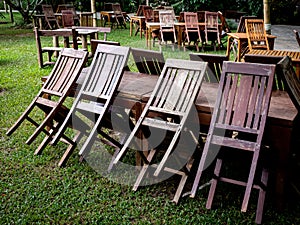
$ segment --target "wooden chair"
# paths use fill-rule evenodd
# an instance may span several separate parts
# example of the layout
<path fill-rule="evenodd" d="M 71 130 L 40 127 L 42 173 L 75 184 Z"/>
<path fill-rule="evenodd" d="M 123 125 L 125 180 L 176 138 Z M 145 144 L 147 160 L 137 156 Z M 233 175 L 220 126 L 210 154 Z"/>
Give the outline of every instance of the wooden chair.
<path fill-rule="evenodd" d="M 110 41 L 105 40 L 91 39 L 91 50 L 92 56 L 94 56 L 97 48 L 98 44 L 102 44 L 111 45 L 120 46 L 120 42 Z"/>
<path fill-rule="evenodd" d="M 9 136 L 26 120 L 33 124 L 36 128 L 33 134 L 28 139 L 25 143 L 31 144 L 41 132 L 47 134 L 43 141 L 39 146 L 36 152 L 42 150 L 48 143 L 52 136 L 62 123 L 69 109 L 64 104 L 64 103 L 70 92 L 73 84 L 77 79 L 87 59 L 87 52 L 64 48 L 61 52 L 47 80 L 39 92 L 34 99 L 12 127 L 5 133 Z M 39 111 L 35 111 L 38 107 L 46 116 L 41 120 L 41 115 L 37 116 Z"/>
<path fill-rule="evenodd" d="M 290 57 L 286 56 L 276 65 L 281 69 L 284 86 L 288 94 L 294 105 L 297 109 L 299 115 L 300 109 L 300 81 L 296 74 Z M 299 171 L 300 167 L 300 157 L 298 149 L 299 143 L 300 128 L 299 127 L 299 119 L 294 126 L 293 131 L 294 135 L 292 137 L 292 143 L 291 145 L 295 146 L 290 154 L 291 157 L 289 161 L 291 163 L 288 167 L 290 171 Z M 300 188 L 299 183 L 299 178 L 298 174 L 294 172 L 290 174 L 289 180 L 293 189 L 295 189 L 296 193 L 299 193 Z"/>
<path fill-rule="evenodd" d="M 123 69 L 126 64 L 130 49 L 129 47 L 124 47 L 109 45 L 98 44 L 94 57 L 83 84 L 64 122 L 53 139 L 53 144 L 55 144 L 59 141 L 61 137 L 67 140 L 69 146 L 68 147 L 59 163 L 59 166 L 63 166 L 81 139 L 83 135 L 86 135 L 87 137 L 80 151 L 80 155 L 85 156 L 90 150 L 97 136 L 98 132 L 105 138 L 115 145 L 119 143 L 105 133 L 101 128 L 105 125 L 105 116 L 109 111 L 109 107 L 111 106 L 113 98 L 123 74 Z M 87 125 L 91 122 L 93 123 L 89 130 L 86 130 L 86 126 L 80 126 L 82 119 L 75 119 L 77 114 L 83 116 L 88 120 Z M 72 129 L 77 130 L 78 134 L 73 139 L 66 137 L 67 127 L 72 124 Z"/>
<path fill-rule="evenodd" d="M 143 25 L 142 23 L 142 30 L 140 30 L 140 25 L 138 21 L 134 21 L 136 29 L 135 33 L 135 37 L 138 33 L 139 32 L 144 32 L 145 30 L 144 31 L 145 27 L 145 21 Z M 144 5 L 139 5 L 136 15 L 139 16 L 143 16 L 143 8 L 148 6 Z"/>
<path fill-rule="evenodd" d="M 123 15 L 121 7 L 119 3 L 114 3 L 116 4 L 112 4 L 112 8 L 114 12 L 114 15 L 113 20 L 114 18 L 116 25 L 117 23 L 117 28 L 118 26 L 123 27 L 126 29 L 126 21 Z"/>
<path fill-rule="evenodd" d="M 297 30 L 293 30 L 293 31 L 295 35 L 296 40 L 300 48 L 300 41 L 299 32 Z"/>
<path fill-rule="evenodd" d="M 131 52 L 136 66 L 139 72 L 154 75 L 160 75 L 165 63 L 164 57 L 162 52 L 133 48 L 132 47 Z"/>
<path fill-rule="evenodd" d="M 256 16 L 241 16 L 239 22 L 236 33 L 246 33 L 246 29 L 245 20 L 248 19 L 255 19 L 258 17 Z M 233 40 L 231 45 L 230 48 L 234 53 L 235 57 L 235 61 L 237 61 L 238 44 L 237 40 Z M 242 57 L 247 52 L 248 48 L 248 42 L 244 43 L 241 43 L 242 46 L 241 47 Z"/>
<path fill-rule="evenodd" d="M 47 5 L 43 4 L 42 7 L 43 12 L 45 17 L 45 22 L 46 20 L 49 29 L 55 29 L 60 28 L 59 24 L 56 17 L 55 16 L 53 9 L 51 5 Z"/>
<path fill-rule="evenodd" d="M 195 47 L 196 47 L 196 50 L 199 51 L 199 42 L 202 42 L 199 25 L 198 24 L 198 18 L 197 13 L 189 12 L 184 12 L 185 30 L 185 41 L 183 42 L 184 48 L 187 41 L 189 47 L 192 41 L 193 42 Z"/>
<path fill-rule="evenodd" d="M 163 43 L 167 44 L 167 41 L 171 41 L 173 45 L 177 42 L 176 31 L 174 26 L 175 18 L 172 10 L 169 10 L 165 11 L 159 11 L 160 30 L 160 33 L 161 43 L 159 44 Z"/>
<path fill-rule="evenodd" d="M 278 65 L 282 74 L 281 74 L 285 89 L 288 93 L 293 103 L 299 112 L 300 112 L 300 81 L 296 74 L 291 60 L 290 57 L 286 56 L 280 60 L 277 65 Z"/>
<path fill-rule="evenodd" d="M 227 33 L 231 33 L 231 30 L 227 22 L 225 17 L 221 11 L 217 11 L 218 15 L 220 21 L 222 25 L 222 28 L 220 34 L 221 43 L 221 47 L 224 48 L 224 44 L 227 43 L 228 40 L 225 37 L 227 37 Z M 223 39 L 225 38 L 225 40 L 222 41 L 222 39 Z"/>
<path fill-rule="evenodd" d="M 39 30 L 36 26 L 34 29 L 37 50 L 38 62 L 40 68 L 42 68 L 48 65 L 53 65 L 56 63 L 55 62 L 51 60 L 54 52 L 60 52 L 62 49 L 62 47 L 52 46 L 45 46 L 42 42 L 41 38 L 46 37 L 63 37 L 64 39 L 64 47 L 68 48 L 70 44 L 69 39 L 69 37 L 72 37 L 72 41 L 73 47 L 74 49 L 78 49 L 77 37 L 77 33 L 75 29 L 69 30 Z M 43 57 L 43 53 L 47 53 L 47 59 L 48 59 L 45 63 Z"/>
<path fill-rule="evenodd" d="M 275 70 L 275 65 L 258 64 L 250 63 L 224 62 L 222 72 L 219 88 L 207 138 L 192 189 L 190 197 L 194 197 L 203 171 L 216 159 L 216 165 L 214 171 L 214 175 L 210 183 L 211 184 L 206 206 L 210 210 L 212 203 L 216 187 L 218 181 L 222 181 L 246 187 L 243 201 L 241 211 L 246 212 L 252 188 L 259 189 L 259 194 L 257 206 L 256 223 L 261 223 L 268 176 L 268 171 L 260 153 L 262 146 L 262 140 L 269 107 Z M 246 154 L 252 153 L 251 165 L 247 181 L 237 180 L 231 178 L 220 176 L 220 172 L 223 158 L 231 152 L 235 155 L 242 153 L 243 157 L 238 159 L 234 159 L 232 154 L 227 160 L 234 162 L 239 162 L 243 160 L 248 159 Z M 254 178 L 259 165 L 262 163 L 262 172 L 259 184 L 254 184 Z M 241 166 L 243 167 L 247 164 L 244 160 Z M 241 168 L 236 169 L 241 171 Z M 237 151 L 244 150 L 241 152 Z"/>
<path fill-rule="evenodd" d="M 204 81 L 212 83 L 219 83 L 220 77 L 221 77 L 222 67 L 224 61 L 229 61 L 229 56 L 213 54 L 197 53 L 190 53 L 189 56 L 190 56 L 190 60 L 207 62 L 208 64 L 208 69 L 205 74 Z"/>
<path fill-rule="evenodd" d="M 249 51 L 252 51 L 254 49 L 259 49 L 270 50 L 267 37 L 265 28 L 264 27 L 264 21 L 261 19 L 246 19 L 245 22 L 246 30 L 248 41 L 248 45 Z"/>
<path fill-rule="evenodd" d="M 125 143 L 116 157 L 113 163 L 116 164 L 125 154 L 130 147 L 132 142 L 135 142 L 135 137 L 141 129 L 146 136 L 146 129 L 151 129 L 150 134 L 156 134 L 160 132 L 167 132 L 170 139 L 166 144 L 162 146 L 158 143 L 154 144 L 148 141 L 148 143 L 151 149 L 146 158 L 142 151 L 138 151 L 143 159 L 144 164 L 132 190 L 137 190 L 148 168 L 154 160 L 156 151 L 161 148 L 164 152 L 164 156 L 156 168 L 155 177 L 159 174 L 162 169 L 168 172 L 177 174 L 182 176 L 181 180 L 175 195 L 174 200 L 177 204 L 191 167 L 192 156 L 194 149 L 188 149 L 192 146 L 178 149 L 171 154 L 172 151 L 176 149 L 178 145 L 182 144 L 179 136 L 187 134 L 187 136 L 194 132 L 197 138 L 198 128 L 190 132 L 185 132 L 185 127 L 190 131 L 189 120 L 192 107 L 200 89 L 207 63 L 187 60 L 183 60 L 167 59 L 164 68 L 150 97 L 140 117 Z M 176 167 L 174 157 L 178 159 L 176 156 L 185 151 L 183 149 L 189 151 L 185 158 L 184 163 Z M 173 168 L 166 168 L 166 162 L 169 166 L 173 165 Z M 162 116 L 152 117 L 153 114 Z M 151 140 L 151 136 L 148 138 Z"/>
<path fill-rule="evenodd" d="M 205 36 L 205 45 L 206 43 L 207 45 L 210 40 L 211 42 L 214 47 L 214 51 L 216 51 L 216 42 L 215 44 L 216 40 L 218 44 L 218 48 L 220 48 L 221 43 L 219 25 L 219 17 L 217 12 L 213 12 L 205 11 L 205 26 L 204 30 Z"/>
<path fill-rule="evenodd" d="M 69 26 L 69 28 L 75 25 L 73 14 L 74 13 L 70 10 L 63 10 L 61 11 L 62 15 L 62 25 L 64 28 L 68 28 Z"/>

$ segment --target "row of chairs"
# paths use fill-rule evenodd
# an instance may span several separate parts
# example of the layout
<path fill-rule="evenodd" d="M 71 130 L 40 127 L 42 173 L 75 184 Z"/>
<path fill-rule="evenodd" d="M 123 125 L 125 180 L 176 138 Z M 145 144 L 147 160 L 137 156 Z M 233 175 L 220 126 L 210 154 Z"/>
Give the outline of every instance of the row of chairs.
<path fill-rule="evenodd" d="M 64 5 L 64 7 L 60 7 L 58 13 L 61 13 L 61 26 L 55 14 L 52 6 L 50 5 L 43 4 L 42 7 L 42 11 L 44 15 L 46 23 L 47 23 L 46 29 L 56 29 L 61 27 L 70 27 L 75 26 L 73 25 L 79 26 L 80 22 L 79 16 L 77 14 L 73 5 Z"/>
<path fill-rule="evenodd" d="M 120 149 L 116 153 L 112 163 L 116 165 L 131 148 L 131 144 L 138 131 L 147 132 L 144 128 L 167 130 L 171 138 L 167 143 L 156 147 L 152 146 L 151 151 L 146 155 L 139 151 L 144 163 L 134 186 L 134 191 L 138 188 L 155 160 L 158 160 L 152 175 L 157 176 L 164 170 L 181 175 L 181 179 L 173 201 L 178 202 L 184 186 L 196 159 L 194 154 L 187 155 L 181 154 L 185 148 L 179 140 L 180 135 L 194 136 L 198 140 L 199 130 L 194 131 L 189 123 L 190 113 L 205 77 L 207 69 L 207 63 L 184 60 L 167 59 L 151 96 L 131 133 L 126 136 L 125 142 L 120 142 L 106 134 L 101 128 L 106 126 L 109 121 L 107 114 L 116 113 L 121 114 L 120 110 L 114 111 L 110 108 L 113 98 L 123 74 L 130 51 L 129 47 L 114 46 L 98 44 L 92 63 L 86 73 L 85 80 L 70 110 L 64 105 L 72 85 L 78 77 L 87 58 L 87 52 L 70 49 L 63 49 L 54 67 L 38 95 L 12 127 L 8 130 L 7 135 L 11 135 L 21 124 L 25 119 L 32 123 L 37 128 L 26 143 L 31 144 L 40 133 L 44 132 L 46 136 L 35 153 L 39 154 L 49 143 L 55 144 L 60 140 L 68 143 L 68 147 L 63 157 L 64 162 L 85 134 L 86 138 L 79 154 L 85 156 L 90 150 L 97 138 L 98 132 Z M 246 186 L 246 189 L 242 206 L 242 211 L 246 211 L 252 187 L 260 189 L 256 223 L 261 222 L 268 175 L 268 170 L 263 167 L 260 186 L 253 184 L 260 152 L 269 103 L 275 72 L 275 65 L 244 63 L 238 63 L 223 61 L 217 98 L 210 126 L 190 196 L 195 196 L 203 172 L 208 164 L 209 154 L 213 153 L 218 155 L 207 203 L 206 207 L 210 209 L 218 180 Z M 247 182 L 221 177 L 220 173 L 222 162 L 222 157 L 230 148 L 246 150 L 254 153 Z M 285 57 L 277 65 L 281 68 L 283 81 L 292 90 L 298 90 L 294 85 L 300 86 L 289 58 Z M 48 114 L 41 123 L 29 115 L 35 106 Z M 299 110 L 299 95 L 288 91 Z M 73 137 L 69 137 L 66 131 L 68 126 L 79 132 Z M 92 127 L 77 114 L 80 113 L 93 122 Z M 226 147 L 219 155 L 214 150 L 214 146 Z M 163 150 L 163 158 L 158 158 L 158 150 Z M 58 102 L 51 98 L 44 96 L 58 96 Z M 186 161 L 182 164 L 180 157 L 184 157 Z M 51 129 L 46 129 L 48 125 Z"/>

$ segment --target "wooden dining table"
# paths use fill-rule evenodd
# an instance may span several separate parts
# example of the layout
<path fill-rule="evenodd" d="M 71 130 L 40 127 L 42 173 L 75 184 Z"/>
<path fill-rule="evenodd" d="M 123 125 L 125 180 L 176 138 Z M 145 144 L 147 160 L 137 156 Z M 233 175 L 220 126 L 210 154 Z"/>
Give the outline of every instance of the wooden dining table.
<path fill-rule="evenodd" d="M 266 141 L 270 144 L 272 154 L 275 157 L 270 158 L 272 167 L 271 168 L 274 172 L 275 187 L 271 187 L 275 192 L 276 205 L 279 209 L 283 208 L 285 198 L 289 169 L 288 171 L 289 162 L 292 146 L 291 144 L 293 129 L 296 124 L 298 112 L 291 100 L 287 92 L 278 90 L 272 92 L 265 132 Z M 134 109 L 135 119 L 138 119 L 154 88 L 158 79 L 158 76 L 125 71 L 117 91 L 116 96 L 113 102 L 113 105 Z M 209 126 L 215 103 L 217 97 L 218 83 L 213 83 L 203 82 L 195 104 L 199 117 L 200 126 Z M 73 94 L 75 93 L 77 88 L 82 84 L 86 75 L 87 69 L 84 69 L 73 87 Z"/>
<path fill-rule="evenodd" d="M 143 33 L 143 29 L 142 28 L 143 24 L 145 21 L 145 16 L 140 16 L 134 15 L 130 17 L 130 36 L 132 36 L 133 27 L 134 23 L 137 23 L 139 27 L 140 34 L 140 38 L 142 38 Z"/>
<path fill-rule="evenodd" d="M 246 43 L 247 45 L 248 41 L 247 34 L 245 33 L 227 33 L 228 38 L 227 45 L 227 50 L 226 55 L 228 55 L 230 54 L 232 42 L 235 40 L 237 41 L 237 56 L 236 61 L 240 62 L 242 58 L 243 54 L 242 50 L 242 46 Z M 273 50 L 274 48 L 274 44 L 276 37 L 276 36 L 268 34 L 267 33 L 267 37 L 269 45 L 270 50 Z"/>
<path fill-rule="evenodd" d="M 146 44 L 149 49 L 151 49 L 151 41 L 152 37 L 151 35 L 152 31 L 159 29 L 160 29 L 160 23 L 158 22 L 146 22 Z M 177 34 L 177 42 L 180 47 L 183 41 L 183 33 L 185 29 L 185 22 L 174 22 L 174 26 L 176 30 Z M 205 22 L 198 22 L 198 25 L 201 31 L 205 29 Z M 220 23 L 219 25 L 219 29 L 221 32 L 222 28 L 222 26 Z"/>
<path fill-rule="evenodd" d="M 104 33 L 104 40 L 106 40 L 106 34 L 111 32 L 111 28 L 107 27 L 95 27 L 77 26 L 72 27 L 75 28 L 79 36 L 81 37 L 82 47 L 83 50 L 87 50 L 88 48 L 88 37 L 89 35 L 90 39 L 98 39 L 98 33 Z M 58 47 L 58 36 L 53 36 L 53 45 L 56 47 Z M 71 28 L 58 28 L 60 29 L 55 29 L 59 31 L 64 31 L 71 30 Z"/>

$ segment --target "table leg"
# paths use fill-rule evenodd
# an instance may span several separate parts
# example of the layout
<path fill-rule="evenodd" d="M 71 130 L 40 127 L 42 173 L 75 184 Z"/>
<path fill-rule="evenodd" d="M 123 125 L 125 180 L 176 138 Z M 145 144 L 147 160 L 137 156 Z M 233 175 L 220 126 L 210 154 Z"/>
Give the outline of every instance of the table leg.
<path fill-rule="evenodd" d="M 289 163 L 290 149 L 291 147 L 292 127 L 285 127 L 277 125 L 270 125 L 268 132 L 270 132 L 268 136 L 272 138 L 271 142 L 272 144 L 271 149 L 275 154 L 275 159 L 273 164 L 275 172 L 275 201 L 276 207 L 281 211 L 284 207 L 286 190 L 286 186 L 288 179 Z"/>
<path fill-rule="evenodd" d="M 133 23 L 133 19 L 130 19 L 130 36 L 132 36 Z"/>
<path fill-rule="evenodd" d="M 143 29 L 142 31 L 143 20 L 141 18 L 139 21 L 139 28 L 140 34 L 140 38 L 142 38 Z"/>
<path fill-rule="evenodd" d="M 231 43 L 231 38 L 232 37 L 228 36 L 227 45 L 227 49 L 226 54 L 229 58 L 230 57 L 231 45 L 232 41 Z"/>
<path fill-rule="evenodd" d="M 87 35 L 83 34 L 81 35 L 82 43 L 82 48 L 83 50 L 87 50 Z"/>

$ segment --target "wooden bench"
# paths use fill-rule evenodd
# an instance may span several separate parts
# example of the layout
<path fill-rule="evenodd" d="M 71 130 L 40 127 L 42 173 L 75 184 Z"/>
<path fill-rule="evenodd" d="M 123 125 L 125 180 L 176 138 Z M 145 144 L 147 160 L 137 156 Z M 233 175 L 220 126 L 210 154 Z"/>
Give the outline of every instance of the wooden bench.
<path fill-rule="evenodd" d="M 78 49 L 77 38 L 77 32 L 75 29 L 65 30 L 39 30 L 36 26 L 34 29 L 37 50 L 38 62 L 40 68 L 42 68 L 48 65 L 52 65 L 55 63 L 51 59 L 53 55 L 55 52 L 59 52 L 61 51 L 63 47 L 57 47 L 57 43 L 56 45 L 55 42 L 53 46 L 45 46 L 42 44 L 41 37 L 55 37 L 55 41 L 58 37 L 63 37 L 64 39 L 64 47 L 69 48 L 70 44 L 69 37 L 72 37 L 72 44 L 74 49 Z M 43 53 L 47 53 L 48 61 L 44 62 L 43 57 Z"/>

